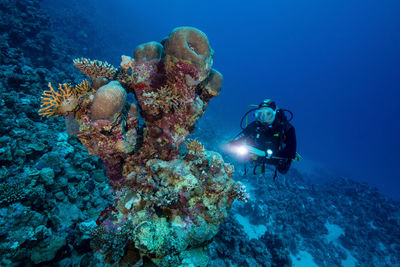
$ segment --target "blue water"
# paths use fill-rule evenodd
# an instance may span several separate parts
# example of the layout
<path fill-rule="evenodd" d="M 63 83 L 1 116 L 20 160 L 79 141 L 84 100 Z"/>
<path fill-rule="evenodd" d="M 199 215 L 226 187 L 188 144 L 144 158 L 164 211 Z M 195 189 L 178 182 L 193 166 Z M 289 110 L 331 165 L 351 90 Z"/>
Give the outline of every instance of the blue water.
<path fill-rule="evenodd" d="M 307 1 L 185 1 L 181 0 L 129 1 L 71 1 L 67 3 L 43 1 L 52 8 L 68 5 L 86 15 L 99 36 L 103 39 L 103 50 L 98 55 L 88 47 L 82 47 L 81 56 L 90 56 L 119 65 L 120 54 L 132 55 L 136 45 L 149 41 L 162 39 L 176 26 L 193 26 L 205 32 L 215 53 L 214 67 L 224 75 L 224 84 L 222 94 L 211 102 L 207 115 L 217 120 L 219 126 L 231 135 L 239 131 L 239 121 L 248 104 L 257 104 L 266 98 L 274 98 L 279 107 L 291 109 L 295 116 L 292 124 L 297 128 L 298 150 L 305 159 L 323 164 L 333 171 L 335 176 L 347 177 L 376 186 L 385 194 L 400 200 L 400 175 L 398 165 L 400 146 L 399 106 L 400 71 L 400 2 L 396 0 L 376 1 L 365 0 Z"/>

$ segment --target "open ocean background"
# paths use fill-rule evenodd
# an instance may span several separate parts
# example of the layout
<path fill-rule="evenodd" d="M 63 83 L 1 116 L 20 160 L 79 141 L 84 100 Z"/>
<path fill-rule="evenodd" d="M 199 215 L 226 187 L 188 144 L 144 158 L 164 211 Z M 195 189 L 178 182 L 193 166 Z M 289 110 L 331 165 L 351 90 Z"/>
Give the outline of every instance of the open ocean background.
<path fill-rule="evenodd" d="M 122 55 L 132 56 L 136 46 L 149 41 L 160 41 L 176 27 L 195 26 L 206 34 L 215 53 L 213 68 L 222 73 L 224 80 L 221 94 L 212 100 L 191 137 L 201 141 L 207 149 L 222 153 L 225 161 L 235 165 L 234 180 L 244 182 L 251 198 L 246 204 L 235 202 L 228 217 L 209 246 L 209 267 L 226 266 L 346 266 L 400 266 L 400 122 L 400 0 L 346 0 L 326 1 L 310 0 L 202 1 L 164 0 L 142 1 L 114 0 L 0 0 L 0 266 L 107 266 L 99 253 L 94 251 L 90 244 L 96 222 L 105 208 L 113 205 L 113 190 L 108 184 L 103 163 L 99 158 L 90 156 L 76 137 L 67 135 L 63 118 L 44 119 L 38 115 L 41 94 L 47 87 L 47 83 L 80 82 L 84 76 L 73 66 L 72 59 L 84 57 L 108 62 L 118 68 Z M 294 163 L 288 175 L 278 175 L 276 183 L 272 179 L 272 169 L 268 169 L 265 176 L 245 175 L 241 164 L 222 151 L 221 145 L 240 133 L 240 121 L 248 105 L 257 104 L 268 98 L 275 100 L 279 108 L 292 110 L 297 139 L 297 148 L 304 160 Z"/>

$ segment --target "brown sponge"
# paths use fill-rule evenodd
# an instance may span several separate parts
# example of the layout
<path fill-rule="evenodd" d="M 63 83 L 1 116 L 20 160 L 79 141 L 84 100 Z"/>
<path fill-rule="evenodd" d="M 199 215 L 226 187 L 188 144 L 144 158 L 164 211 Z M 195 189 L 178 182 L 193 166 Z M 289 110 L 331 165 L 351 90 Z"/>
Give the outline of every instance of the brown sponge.
<path fill-rule="evenodd" d="M 153 41 L 154 42 L 150 42 L 142 44 L 136 47 L 136 48 L 134 52 L 134 58 L 135 60 L 140 62 L 140 61 L 144 62 L 154 60 L 160 60 L 164 55 L 164 49 L 162 45 L 160 43 Z"/>
<path fill-rule="evenodd" d="M 104 119 L 105 120 L 112 120 L 114 114 L 121 112 L 126 100 L 127 95 L 125 89 L 121 86 L 119 82 L 115 81 L 112 81 L 105 85 L 104 85 L 98 89 L 94 97 L 91 109 L 91 119 L 94 120 Z"/>
<path fill-rule="evenodd" d="M 170 34 L 165 44 L 165 50 L 166 54 L 171 55 L 179 59 L 186 60 L 193 64 L 198 65 L 202 65 L 207 61 L 212 60 L 212 56 L 213 52 L 210 47 L 207 36 L 201 31 L 195 28 L 191 27 L 178 27 L 173 30 Z"/>
<path fill-rule="evenodd" d="M 222 87 L 223 81 L 223 77 L 221 73 L 214 69 L 212 69 L 205 83 L 203 90 L 204 91 L 213 97 L 218 96 Z"/>

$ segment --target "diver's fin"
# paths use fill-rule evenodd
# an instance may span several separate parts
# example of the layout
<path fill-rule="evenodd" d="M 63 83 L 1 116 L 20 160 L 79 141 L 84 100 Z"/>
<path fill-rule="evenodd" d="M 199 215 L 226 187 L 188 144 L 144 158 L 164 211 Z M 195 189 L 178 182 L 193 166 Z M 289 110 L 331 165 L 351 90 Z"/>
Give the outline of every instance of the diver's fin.
<path fill-rule="evenodd" d="M 273 176 L 273 180 L 276 181 L 277 173 L 277 168 L 275 167 L 274 175 Z"/>
<path fill-rule="evenodd" d="M 263 174 L 265 173 L 265 164 L 258 164 L 260 165 L 256 165 L 253 170 L 253 173 L 254 175 Z"/>
<path fill-rule="evenodd" d="M 292 159 L 293 162 L 297 162 L 302 160 L 303 159 L 301 155 L 300 154 L 296 152 L 295 158 Z"/>

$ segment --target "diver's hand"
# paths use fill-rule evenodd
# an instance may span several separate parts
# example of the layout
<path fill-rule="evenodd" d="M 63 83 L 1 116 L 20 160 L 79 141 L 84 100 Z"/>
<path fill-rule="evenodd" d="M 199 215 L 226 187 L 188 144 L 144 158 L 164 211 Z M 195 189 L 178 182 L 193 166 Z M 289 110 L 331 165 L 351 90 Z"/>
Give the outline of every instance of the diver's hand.
<path fill-rule="evenodd" d="M 267 154 L 263 151 L 251 146 L 247 146 L 247 149 L 249 153 L 256 155 L 260 157 L 265 157 L 266 155 Z"/>

